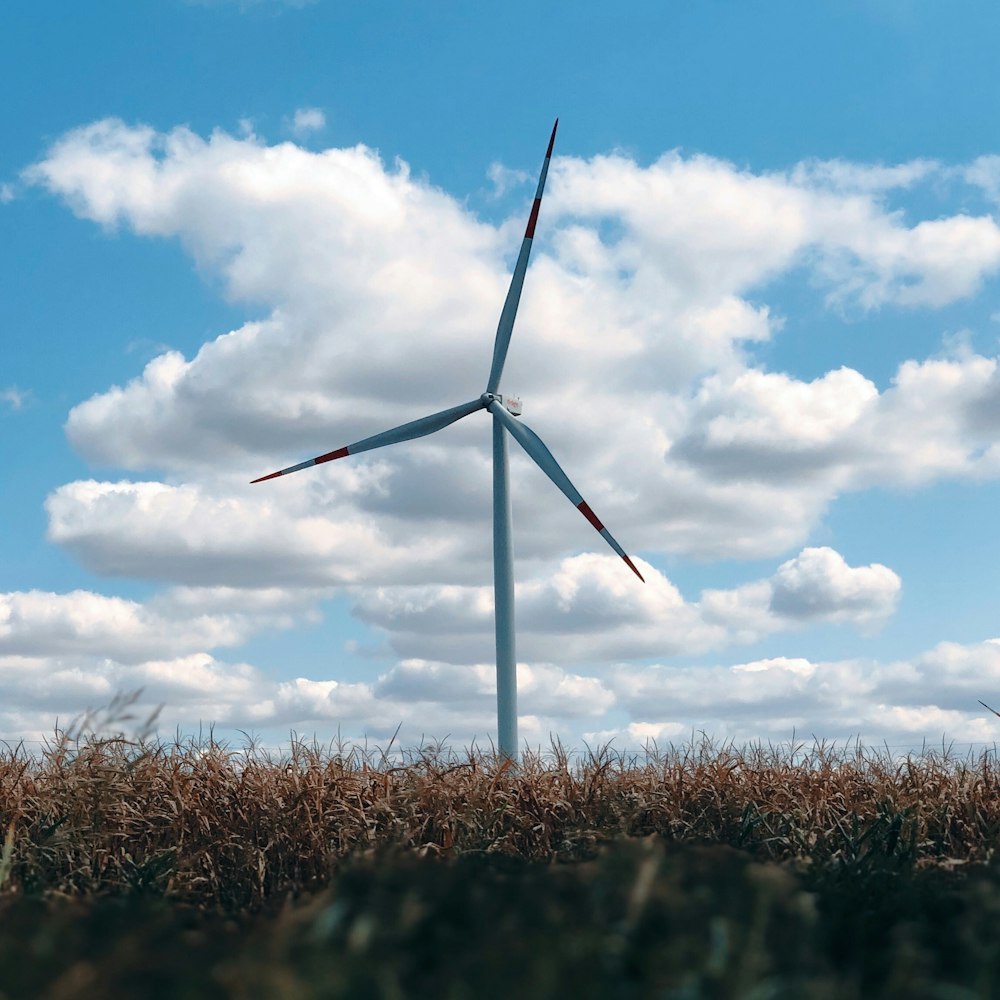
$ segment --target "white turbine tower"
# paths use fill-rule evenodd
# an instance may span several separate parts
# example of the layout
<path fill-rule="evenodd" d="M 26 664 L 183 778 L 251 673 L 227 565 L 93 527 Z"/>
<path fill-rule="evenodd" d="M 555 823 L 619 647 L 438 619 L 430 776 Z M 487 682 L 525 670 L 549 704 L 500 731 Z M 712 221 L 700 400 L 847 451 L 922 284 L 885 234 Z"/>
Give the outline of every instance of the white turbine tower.
<path fill-rule="evenodd" d="M 642 581 L 643 577 L 626 553 L 593 512 L 539 437 L 522 422 L 513 418 L 521 416 L 521 400 L 498 392 L 528 262 L 559 119 L 555 120 L 526 229 L 496 333 L 492 364 L 485 392 L 469 402 L 427 416 L 251 481 L 258 483 L 344 457 L 429 435 L 479 410 L 488 410 L 493 416 L 493 514 L 495 617 L 497 676 L 498 745 L 501 754 L 511 759 L 517 759 L 517 712 L 513 565 L 511 539 L 511 511 L 506 437 L 509 433 Z"/>

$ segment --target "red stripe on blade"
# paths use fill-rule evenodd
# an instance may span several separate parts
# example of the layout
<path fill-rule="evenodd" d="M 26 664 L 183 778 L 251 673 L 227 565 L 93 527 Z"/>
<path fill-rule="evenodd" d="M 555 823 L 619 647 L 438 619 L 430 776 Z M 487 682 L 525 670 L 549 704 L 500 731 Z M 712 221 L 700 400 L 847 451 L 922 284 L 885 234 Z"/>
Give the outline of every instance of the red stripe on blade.
<path fill-rule="evenodd" d="M 279 471 L 263 476 L 250 482 L 253 484 L 265 481 L 281 476 L 283 473 Z"/>
<path fill-rule="evenodd" d="M 605 530 L 603 525 L 585 501 L 581 501 L 577 506 L 579 511 L 583 514 L 598 532 Z"/>
<path fill-rule="evenodd" d="M 639 578 L 643 583 L 645 582 L 644 578 L 633 563 L 628 556 L 623 556 L 624 561 L 629 567 Z"/>
<path fill-rule="evenodd" d="M 532 208 L 525 233 L 525 238 L 532 239 L 536 225 L 541 202 L 541 198 L 535 198 Z"/>
<path fill-rule="evenodd" d="M 346 446 L 318 457 L 315 460 L 315 464 L 319 464 L 349 456 L 349 450 Z"/>

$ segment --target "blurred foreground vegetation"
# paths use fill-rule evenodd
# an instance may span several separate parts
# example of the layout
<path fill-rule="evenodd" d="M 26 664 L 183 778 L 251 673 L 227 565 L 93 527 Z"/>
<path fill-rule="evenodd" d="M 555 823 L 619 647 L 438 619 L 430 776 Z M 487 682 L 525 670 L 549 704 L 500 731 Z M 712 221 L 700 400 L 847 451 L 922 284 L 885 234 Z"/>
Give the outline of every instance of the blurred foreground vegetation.
<path fill-rule="evenodd" d="M 966 759 L 935 751 L 899 760 L 864 748 L 689 745 L 638 756 L 599 751 L 572 763 L 558 746 L 513 768 L 490 754 L 423 750 L 397 755 L 295 742 L 281 754 L 217 744 L 101 736 L 57 733 L 40 755 L 12 746 L 0 756 L 0 998 L 31 997 L 368 997 L 779 998 L 924 997 L 945 1000 L 1000 996 L 1000 767 L 994 752 Z"/>

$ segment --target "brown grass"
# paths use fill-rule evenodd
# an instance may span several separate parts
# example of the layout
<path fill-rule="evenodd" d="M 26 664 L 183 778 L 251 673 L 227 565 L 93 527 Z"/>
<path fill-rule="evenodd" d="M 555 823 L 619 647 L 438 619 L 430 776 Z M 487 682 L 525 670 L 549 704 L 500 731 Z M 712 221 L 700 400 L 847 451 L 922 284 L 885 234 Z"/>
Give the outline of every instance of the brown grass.
<path fill-rule="evenodd" d="M 669 842 L 730 844 L 764 858 L 822 865 L 858 864 L 868 857 L 905 857 L 916 865 L 987 860 L 1000 838 L 1000 768 L 995 751 L 961 759 L 941 750 L 899 759 L 863 747 L 688 744 L 635 756 L 604 748 L 573 761 L 557 743 L 547 755 L 528 755 L 517 768 L 489 753 L 419 750 L 399 755 L 295 741 L 281 754 L 220 743 L 98 736 L 81 729 L 56 734 L 39 755 L 14 746 L 0 752 L 0 892 L 81 894 L 139 891 L 228 911 L 250 909 L 325 886 L 341 860 L 359 852 L 395 847 L 437 854 L 500 852 L 535 860 L 572 860 L 592 857 L 598 844 L 615 837 L 659 834 Z"/>

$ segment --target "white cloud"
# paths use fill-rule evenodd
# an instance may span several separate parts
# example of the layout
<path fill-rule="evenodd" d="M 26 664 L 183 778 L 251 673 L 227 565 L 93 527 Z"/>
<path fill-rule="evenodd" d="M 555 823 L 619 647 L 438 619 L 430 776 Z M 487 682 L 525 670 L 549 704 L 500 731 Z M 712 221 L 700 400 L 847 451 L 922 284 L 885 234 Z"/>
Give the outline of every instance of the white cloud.
<path fill-rule="evenodd" d="M 836 621 L 849 620 L 862 624 L 882 621 L 893 612 L 901 589 L 901 581 L 893 571 L 881 564 L 875 564 L 865 567 L 849 567 L 840 554 L 827 547 L 805 549 L 797 557 L 782 564 L 773 578 L 770 610 L 775 614 L 795 620 L 821 620 Z"/>
<path fill-rule="evenodd" d="M 883 663 L 860 660 L 813 662 L 800 658 L 781 657 L 722 667 L 616 667 L 607 683 L 631 719 L 630 726 L 667 727 L 673 732 L 687 724 L 721 739 L 789 739 L 793 728 L 800 738 L 849 739 L 853 737 L 919 747 L 923 738 L 936 743 L 944 735 L 956 741 L 994 741 L 997 728 L 976 701 L 1000 683 L 1000 643 L 993 640 L 968 646 L 945 642 L 912 660 Z"/>
<path fill-rule="evenodd" d="M 312 107 L 298 108 L 294 113 L 291 124 L 292 133 L 298 137 L 303 137 L 311 133 L 324 129 L 326 125 L 326 118 L 324 113 L 320 108 Z"/>
<path fill-rule="evenodd" d="M 563 159 L 554 164 L 553 200 L 557 210 L 586 220 L 613 219 L 624 228 L 621 241 L 609 248 L 638 278 L 653 269 L 702 294 L 746 291 L 797 263 L 812 263 L 817 277 L 829 285 L 831 301 L 853 301 L 868 309 L 890 302 L 906 305 L 940 305 L 971 294 L 1000 264 L 1000 229 L 990 217 L 953 216 L 904 225 L 899 213 L 887 211 L 873 194 L 871 183 L 835 191 L 806 173 L 754 175 L 708 157 L 685 158 L 670 153 L 645 169 L 621 156 L 598 156 L 589 161 Z M 923 165 L 907 172 L 911 178 L 931 171 Z"/>
<path fill-rule="evenodd" d="M 527 171 L 508 168 L 498 162 L 492 162 L 488 168 L 487 176 L 493 187 L 493 196 L 499 198 L 516 188 L 528 182 L 532 177 Z"/>
<path fill-rule="evenodd" d="M 801 270 L 835 308 L 912 310 L 959 301 L 1000 270 L 1000 229 L 992 218 L 955 211 L 912 220 L 888 201 L 893 192 L 953 177 L 951 169 L 923 161 L 885 167 L 832 162 L 759 175 L 714 158 L 671 153 L 644 167 L 621 155 L 555 159 L 503 387 L 525 394 L 525 415 L 627 551 L 704 558 L 780 557 L 775 575 L 689 600 L 648 564 L 650 583 L 642 589 L 547 480 L 513 448 L 519 639 L 526 664 L 578 663 L 716 650 L 821 620 L 872 629 L 893 612 L 901 582 L 887 566 L 850 566 L 831 548 L 799 550 L 831 502 L 846 491 L 1000 475 L 1000 382 L 996 360 L 967 349 L 936 358 L 904 360 L 882 391 L 862 372 L 843 367 L 807 381 L 756 366 L 752 351 L 783 323 L 764 300 L 771 282 Z M 142 473 L 143 481 L 68 482 L 48 497 L 49 536 L 97 573 L 154 579 L 214 593 L 222 603 L 201 634 L 209 650 L 252 594 L 350 588 L 362 617 L 386 631 L 405 664 L 371 687 L 308 679 L 276 689 L 263 685 L 225 712 L 275 720 L 338 717 L 390 721 L 407 704 L 388 695 L 418 681 L 432 691 L 463 688 L 453 671 L 491 659 L 489 428 L 480 414 L 427 439 L 250 488 L 250 478 L 479 394 L 527 205 L 498 227 L 481 222 L 458 200 L 364 146 L 311 152 L 286 143 L 268 147 L 253 135 L 166 133 L 109 119 L 65 134 L 26 176 L 97 224 L 180 241 L 197 263 L 260 317 L 203 345 L 193 357 L 164 351 L 129 382 L 100 393 L 73 408 L 65 429 L 74 448 L 93 463 Z M 815 690 L 825 672 L 772 663 L 734 673 L 736 689 L 756 678 L 776 699 L 762 716 L 774 732 L 803 705 L 827 705 Z M 173 614 L 151 605 L 124 615 L 151 636 Z M 605 706 L 596 689 L 568 674 L 549 683 Z M 682 718 L 637 716 L 629 725 L 665 733 L 694 715 Z M 539 730 L 559 713 L 543 700 L 525 713 Z M 168 645 L 159 659 L 203 655 L 204 649 Z M 489 670 L 479 667 L 471 697 L 483 698 Z M 840 665 L 829 676 L 864 677 L 863 667 Z M 521 178 L 499 168 L 490 173 L 498 187 Z M 900 700 L 893 712 L 926 711 Z M 442 707 L 441 726 L 461 719 Z"/>
<path fill-rule="evenodd" d="M 15 186 L 8 182 L 0 182 L 0 204 L 6 204 L 14 200 L 16 196 Z"/>
<path fill-rule="evenodd" d="M 544 564 L 542 576 L 517 582 L 515 594 L 518 656 L 529 661 L 558 659 L 565 662 L 606 661 L 610 657 L 665 655 L 720 646 L 726 637 L 723 626 L 704 624 L 696 607 L 686 603 L 675 587 L 651 566 L 639 561 L 647 585 L 641 585 L 616 556 L 587 554 L 564 560 L 556 567 Z M 402 586 L 365 589 L 358 596 L 355 612 L 364 622 L 387 632 L 394 650 L 403 657 L 421 657 L 455 663 L 492 658 L 493 634 L 493 594 L 491 586 Z"/>
<path fill-rule="evenodd" d="M 16 386 L 9 386 L 0 390 L 0 401 L 8 406 L 11 410 L 16 411 L 21 410 L 25 405 L 29 397 L 29 393 L 21 390 Z"/>
<path fill-rule="evenodd" d="M 496 672 L 493 664 L 472 666 L 439 663 L 415 659 L 404 661 L 380 678 L 374 688 L 375 696 L 407 702 L 420 702 L 472 708 L 487 709 L 495 703 Z M 518 669 L 518 688 L 519 710 L 523 713 L 569 720 L 601 714 L 612 706 L 614 698 L 599 679 L 571 674 L 553 665 L 520 663 Z"/>
<path fill-rule="evenodd" d="M 774 576 L 730 590 L 705 590 L 698 601 L 688 603 L 670 581 L 645 561 L 638 561 L 647 583 L 639 587 L 617 557 L 589 553 L 563 560 L 556 569 L 546 564 L 538 577 L 517 582 L 515 598 L 519 656 L 530 661 L 549 659 L 575 663 L 695 654 L 755 641 L 769 634 L 792 630 L 814 621 L 849 623 L 867 632 L 893 614 L 901 587 L 900 577 L 883 565 L 851 567 L 831 548 L 808 548 L 780 566 Z M 366 623 L 385 631 L 398 655 L 461 663 L 491 656 L 493 637 L 493 594 L 489 586 L 384 586 L 360 591 L 354 612 Z"/>
<path fill-rule="evenodd" d="M 969 353 L 962 357 L 903 362 L 889 388 L 880 394 L 874 385 L 857 372 L 842 367 L 806 384 L 783 374 L 749 370 L 730 378 L 715 376 L 703 381 L 683 433 L 675 439 L 670 454 L 714 479 L 782 484 L 783 489 L 799 490 L 808 484 L 830 497 L 841 491 L 877 485 L 913 485 L 947 477 L 968 478 L 995 477 L 1000 469 L 994 435 L 1000 425 L 1000 380 L 995 359 Z"/>
<path fill-rule="evenodd" d="M 699 605 L 705 621 L 724 626 L 732 641 L 752 642 L 766 634 L 793 629 L 815 622 L 849 623 L 865 633 L 874 631 L 894 613 L 902 587 L 900 577 L 886 566 L 879 564 L 857 567 L 850 567 L 839 553 L 828 547 L 809 547 L 779 566 L 775 574 L 768 579 L 746 584 L 731 590 L 708 589 L 702 593 Z"/>
<path fill-rule="evenodd" d="M 808 382 L 746 366 L 745 347 L 768 337 L 779 320 L 743 297 L 791 267 L 808 266 L 839 301 L 937 303 L 969 294 L 1000 262 L 994 222 L 959 215 L 907 225 L 876 194 L 928 174 L 933 167 L 918 163 L 880 180 L 836 170 L 755 175 L 714 159 L 671 155 L 644 169 L 620 156 L 556 160 L 505 382 L 526 394 L 526 418 L 543 437 L 626 547 L 701 557 L 774 555 L 802 542 L 832 499 L 845 490 L 997 473 L 994 359 L 977 357 L 904 363 L 893 386 L 880 394 L 864 374 L 844 368 Z M 90 219 L 182 240 L 202 266 L 219 270 L 235 298 L 271 306 L 272 313 L 208 343 L 192 359 L 166 352 L 126 387 L 110 389 L 73 408 L 66 427 L 72 444 L 91 461 L 197 480 L 228 473 L 245 479 L 475 395 L 480 389 L 521 215 L 499 229 L 482 224 L 447 195 L 363 148 L 315 152 L 216 133 L 205 140 L 182 128 L 166 134 L 107 120 L 70 133 L 29 174 Z M 427 442 L 339 465 L 286 488 L 306 494 L 321 482 L 350 493 L 354 517 L 406 517 L 431 532 L 456 509 L 455 496 L 482 495 L 488 473 L 488 432 L 474 417 Z M 564 513 L 549 512 L 548 485 L 528 469 L 518 499 L 525 551 L 549 556 L 590 545 Z M 422 476 L 420 513 L 411 504 L 417 450 L 435 457 L 433 480 Z M 328 516 L 328 510 L 302 503 L 299 517 Z M 366 489 L 350 485 L 361 469 L 369 477 Z M 479 550 L 478 534 L 470 532 L 462 545 Z"/>
<path fill-rule="evenodd" d="M 945 168 L 938 162 L 926 159 L 917 159 L 903 164 L 887 165 L 858 164 L 842 160 L 810 160 L 800 163 L 793 169 L 791 176 L 796 183 L 806 187 L 819 187 L 847 193 L 881 194 L 896 189 L 911 188 L 921 181 L 940 174 Z"/>
<path fill-rule="evenodd" d="M 683 433 L 672 445 L 672 454 L 724 479 L 747 478 L 799 482 L 811 472 L 828 470 L 839 462 L 856 458 L 857 449 L 845 448 L 845 439 L 879 397 L 875 386 L 857 372 L 843 367 L 807 384 L 783 374 L 749 370 L 728 379 L 717 375 L 703 381 Z"/>
<path fill-rule="evenodd" d="M 31 657 L 88 654 L 108 657 L 130 665 L 157 656 L 170 656 L 243 643 L 251 634 L 266 629 L 291 627 L 311 603 L 312 594 L 299 595 L 296 601 L 277 589 L 237 596 L 224 589 L 183 588 L 157 596 L 146 604 L 79 590 L 62 594 L 38 591 L 0 593 L 0 654 Z"/>
<path fill-rule="evenodd" d="M 790 656 L 713 666 L 619 666 L 595 676 L 546 663 L 519 663 L 519 720 L 522 738 L 532 745 L 547 746 L 551 733 L 570 746 L 614 740 L 619 748 L 641 748 L 648 740 L 682 742 L 701 732 L 733 741 L 798 739 L 851 740 L 914 748 L 943 739 L 992 743 L 996 737 L 995 718 L 977 704 L 1000 686 L 1000 640 L 968 645 L 943 643 L 912 660 L 881 663 L 869 660 L 814 661 Z M 50 733 L 55 713 L 64 723 L 85 710 L 107 704 L 116 692 L 144 688 L 143 705 L 164 704 L 160 732 L 197 733 L 198 725 L 216 724 L 216 735 L 229 739 L 238 730 L 264 733 L 272 743 L 286 741 L 289 729 L 327 741 L 335 738 L 386 743 L 400 725 L 399 745 L 413 747 L 423 738 L 462 747 L 475 740 L 486 746 L 495 725 L 494 666 L 479 664 L 448 664 L 416 659 L 404 660 L 369 682 L 304 677 L 276 682 L 246 662 L 226 662 L 204 652 L 129 664 L 88 655 L 32 656 L 0 653 L 0 678 L 6 694 L 0 710 L 0 728 L 8 738 L 39 739 Z"/>
<path fill-rule="evenodd" d="M 268 732 L 273 741 L 287 740 L 288 729 L 317 734 L 320 739 L 388 740 L 401 724 L 400 745 L 413 747 L 424 737 L 462 747 L 475 739 L 485 746 L 495 726 L 494 667 L 478 665 L 453 666 L 418 660 L 404 661 L 367 683 L 300 677 L 290 681 L 272 681 L 251 664 L 225 662 L 205 652 L 132 663 L 81 654 L 44 657 L 0 653 L 0 677 L 7 695 L 0 709 L 0 729 L 6 738 L 42 739 L 51 732 L 56 714 L 66 724 L 71 718 L 109 703 L 117 692 L 142 690 L 142 703 L 136 714 L 141 717 L 162 704 L 159 726 L 162 733 L 196 734 L 199 725 L 216 727 L 216 735 L 229 739 L 237 731 Z M 548 734 L 602 717 L 613 705 L 614 697 L 602 681 L 547 664 L 519 665 L 519 695 L 521 735 L 535 743 L 548 743 Z"/>
<path fill-rule="evenodd" d="M 965 182 L 982 190 L 985 196 L 995 203 L 1000 203 L 1000 155 L 991 154 L 978 157 L 968 165 L 958 168 L 956 172 Z"/>
<path fill-rule="evenodd" d="M 174 487 L 154 482 L 105 483 L 84 480 L 61 487 L 48 498 L 49 539 L 66 547 L 95 573 L 169 581 L 189 585 L 257 589 L 274 586 L 317 587 L 402 579 L 433 576 L 437 565 L 443 573 L 458 557 L 457 539 L 438 532 L 393 544 L 379 524 L 356 513 L 346 517 L 329 516 L 332 506 L 319 501 L 319 511 L 310 510 L 311 495 L 253 493 L 246 487 L 220 495 L 193 485 Z"/>
<path fill-rule="evenodd" d="M 414 535 L 411 524 L 382 511 L 377 523 L 349 514 L 307 517 L 312 497 L 214 496 L 206 490 L 153 483 L 102 483 L 90 481 L 67 484 L 48 498 L 49 538 L 70 550 L 89 568 L 103 575 L 131 576 L 190 586 L 224 588 L 236 607 L 240 590 L 276 585 L 285 588 L 350 587 L 355 595 L 355 613 L 365 622 L 386 632 L 398 655 L 460 663 L 490 658 L 493 641 L 493 588 L 476 582 L 490 577 L 488 499 L 481 496 L 479 517 Z M 868 631 L 893 612 L 900 588 L 899 577 L 885 566 L 851 567 L 831 548 L 812 548 L 780 566 L 775 576 L 728 591 L 706 590 L 698 602 L 688 602 L 661 572 L 637 557 L 647 584 L 639 584 L 617 556 L 590 552 L 556 562 L 536 558 L 532 575 L 521 574 L 516 593 L 519 652 L 528 659 L 567 659 L 571 662 L 672 655 L 722 648 L 819 620 L 849 623 Z M 556 508 L 557 517 L 575 516 L 564 503 Z"/>

